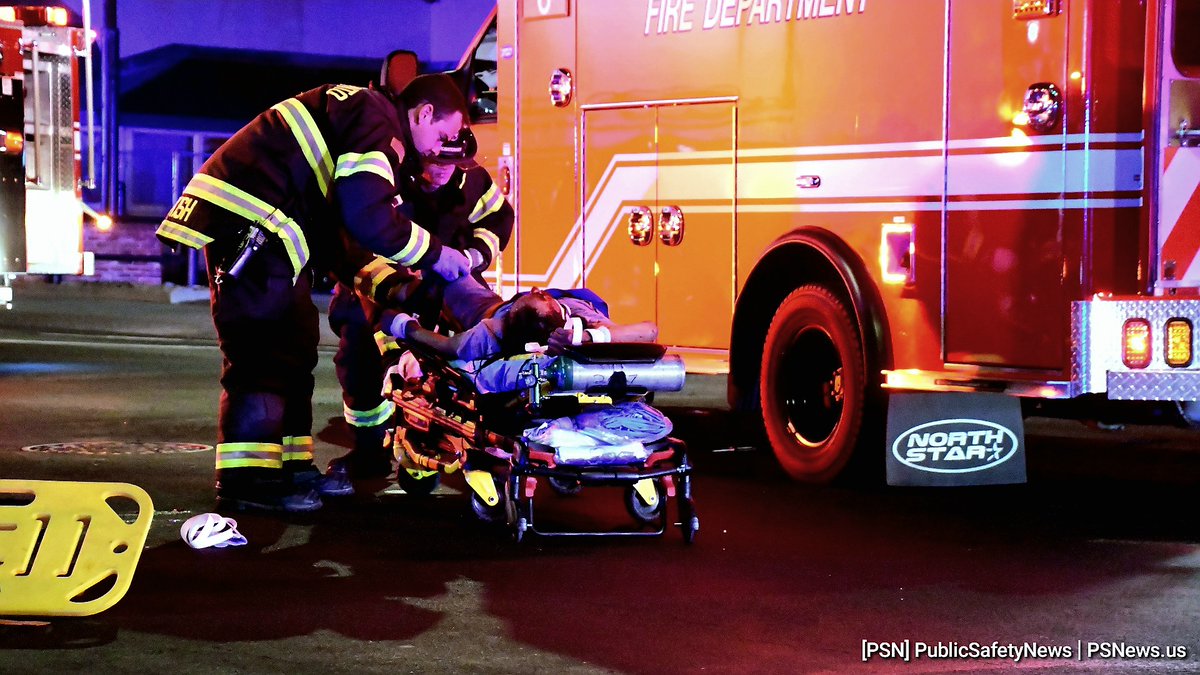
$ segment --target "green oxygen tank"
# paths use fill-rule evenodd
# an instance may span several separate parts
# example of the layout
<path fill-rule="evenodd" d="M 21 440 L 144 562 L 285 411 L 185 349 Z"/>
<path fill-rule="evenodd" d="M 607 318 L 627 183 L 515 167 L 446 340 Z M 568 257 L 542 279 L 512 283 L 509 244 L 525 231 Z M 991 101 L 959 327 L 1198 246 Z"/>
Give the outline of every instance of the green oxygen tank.
<path fill-rule="evenodd" d="M 626 384 L 632 387 L 641 387 L 648 391 L 676 392 L 684 388 L 685 370 L 681 356 L 669 354 L 652 363 L 582 363 L 564 356 L 557 358 L 548 367 L 546 373 L 554 391 L 565 392 L 582 392 L 607 386 L 615 373 L 624 372 Z"/>

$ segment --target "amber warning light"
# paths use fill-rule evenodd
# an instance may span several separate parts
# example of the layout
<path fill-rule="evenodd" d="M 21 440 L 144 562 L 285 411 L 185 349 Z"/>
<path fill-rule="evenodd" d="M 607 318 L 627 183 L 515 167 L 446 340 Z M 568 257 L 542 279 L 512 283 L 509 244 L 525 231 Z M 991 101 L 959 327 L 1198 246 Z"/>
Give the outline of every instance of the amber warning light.
<path fill-rule="evenodd" d="M 1123 347 L 1122 352 L 1123 362 L 1129 369 L 1142 369 L 1147 367 L 1151 360 L 1151 334 L 1149 321 L 1138 318 L 1126 320 L 1123 329 Z"/>
<path fill-rule="evenodd" d="M 7 21 L 19 21 L 28 26 L 66 26 L 69 22 L 70 16 L 68 11 L 65 7 L 29 5 L 31 6 L 6 6 L 0 7 L 0 20 Z"/>
<path fill-rule="evenodd" d="M 1166 323 L 1165 336 L 1165 360 L 1168 366 L 1175 367 L 1188 367 L 1193 361 L 1192 343 L 1193 326 L 1189 320 L 1180 318 L 1173 318 Z"/>
<path fill-rule="evenodd" d="M 10 131 L 0 131 L 0 133 L 3 137 L 3 144 L 0 148 L 0 152 L 7 154 L 20 154 L 23 150 L 24 140 L 23 136 L 20 132 Z"/>

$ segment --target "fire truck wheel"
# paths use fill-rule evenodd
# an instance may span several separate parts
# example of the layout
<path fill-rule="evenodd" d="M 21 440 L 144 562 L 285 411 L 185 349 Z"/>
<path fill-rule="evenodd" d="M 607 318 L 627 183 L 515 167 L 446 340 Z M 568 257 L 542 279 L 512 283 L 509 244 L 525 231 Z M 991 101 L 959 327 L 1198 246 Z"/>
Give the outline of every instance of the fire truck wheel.
<path fill-rule="evenodd" d="M 1175 404 L 1181 420 L 1185 426 L 1195 429 L 1200 429 L 1200 401 L 1182 401 Z"/>
<path fill-rule="evenodd" d="M 792 478 L 803 482 L 828 483 L 844 469 L 854 450 L 863 420 L 866 382 L 863 351 L 858 332 L 844 304 L 823 286 L 804 286 L 792 292 L 780 305 L 767 332 L 760 381 L 760 393 L 766 433 L 779 463 Z"/>

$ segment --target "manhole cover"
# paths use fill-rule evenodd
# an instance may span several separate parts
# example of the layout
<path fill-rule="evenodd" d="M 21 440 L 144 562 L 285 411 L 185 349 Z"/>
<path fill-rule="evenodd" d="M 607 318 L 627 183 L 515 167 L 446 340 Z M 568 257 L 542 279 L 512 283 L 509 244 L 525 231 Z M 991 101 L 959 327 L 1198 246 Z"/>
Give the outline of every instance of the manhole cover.
<path fill-rule="evenodd" d="M 23 447 L 21 451 L 67 454 L 94 455 L 133 455 L 194 453 L 212 450 L 212 446 L 192 443 L 158 442 L 89 441 L 41 444 Z"/>

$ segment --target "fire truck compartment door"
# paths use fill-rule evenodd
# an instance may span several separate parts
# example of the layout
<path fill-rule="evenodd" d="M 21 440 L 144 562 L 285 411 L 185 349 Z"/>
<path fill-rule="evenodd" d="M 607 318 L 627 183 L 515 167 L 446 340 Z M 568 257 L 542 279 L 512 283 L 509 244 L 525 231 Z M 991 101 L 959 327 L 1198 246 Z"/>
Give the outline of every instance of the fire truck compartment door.
<path fill-rule="evenodd" d="M 655 112 L 654 107 L 634 107 L 584 111 L 582 127 L 585 141 L 583 239 L 585 249 L 587 286 L 608 302 L 611 316 L 621 324 L 656 320 L 656 288 L 655 273 L 657 240 L 656 231 L 643 246 L 636 244 L 630 239 L 629 220 L 632 212 L 639 207 L 649 212 L 651 225 L 657 227 L 656 188 L 658 176 L 654 138 Z"/>
<path fill-rule="evenodd" d="M 1196 30 L 1200 17 L 1200 0 L 1179 0 L 1164 3 L 1161 88 L 1160 93 L 1159 146 L 1156 160 L 1159 191 L 1157 232 L 1159 289 L 1200 287 L 1200 49 Z"/>
<path fill-rule="evenodd" d="M 6 151 L 0 153 L 0 273 L 22 273 L 26 271 L 25 224 L 25 190 L 24 170 L 21 152 Z M 11 135 L 14 143 L 23 137 L 24 120 L 23 105 L 23 81 L 14 77 L 22 71 L 19 43 L 21 39 L 20 28 L 0 27 L 0 75 L 3 85 L 0 89 L 0 130 Z M 10 144 L 7 138 L 0 140 Z"/>
<path fill-rule="evenodd" d="M 662 218 L 666 209 L 677 208 L 683 219 L 682 238 L 674 245 L 668 245 L 660 235 L 655 238 L 657 271 L 657 318 L 660 328 L 659 342 L 685 347 L 728 349 L 734 297 L 734 221 L 733 204 L 735 180 L 734 150 L 735 110 L 734 103 L 713 103 L 657 107 L 658 168 L 656 221 Z"/>
<path fill-rule="evenodd" d="M 520 197 L 515 207 L 519 209 L 515 234 L 518 283 L 521 287 L 569 288 L 582 284 L 582 255 L 576 174 L 577 95 L 566 106 L 558 107 L 551 103 L 548 90 L 551 74 L 558 69 L 575 71 L 576 43 L 571 4 L 557 0 L 550 2 L 523 0 L 518 6 L 521 11 L 517 27 L 516 65 L 520 86 L 517 95 L 517 134 L 516 190 Z"/>
<path fill-rule="evenodd" d="M 71 48 L 71 28 L 56 28 L 43 31 L 27 58 L 30 69 L 26 77 L 27 96 L 25 103 L 25 164 L 27 186 L 26 223 L 27 270 L 31 273 L 48 274 L 82 274 L 86 272 L 83 245 L 83 213 L 79 190 L 78 149 L 75 145 L 79 72 Z"/>
<path fill-rule="evenodd" d="M 728 349 L 733 300 L 734 103 L 723 101 L 595 109 L 584 111 L 585 186 L 584 239 L 586 285 L 608 300 L 613 318 L 620 322 L 657 321 L 660 343 L 683 347 Z M 641 209 L 648 210 L 655 231 L 649 241 L 639 244 L 629 235 L 630 214 Z M 674 237 L 663 232 L 663 219 L 675 218 Z"/>
<path fill-rule="evenodd" d="M 1057 368 L 1064 364 L 1068 309 L 1064 288 L 1063 203 L 1067 155 L 1066 137 L 1062 121 L 1048 131 L 1037 132 L 1013 118 L 1022 109 L 1026 90 L 1035 83 L 1053 83 L 1062 92 L 1067 78 L 1068 13 L 1075 4 L 1065 2 L 1061 14 L 1029 22 L 1012 18 L 1012 2 L 951 0 L 949 23 L 946 218 L 944 274 L 946 312 L 944 319 L 944 355 L 946 362 L 1016 368 Z"/>

